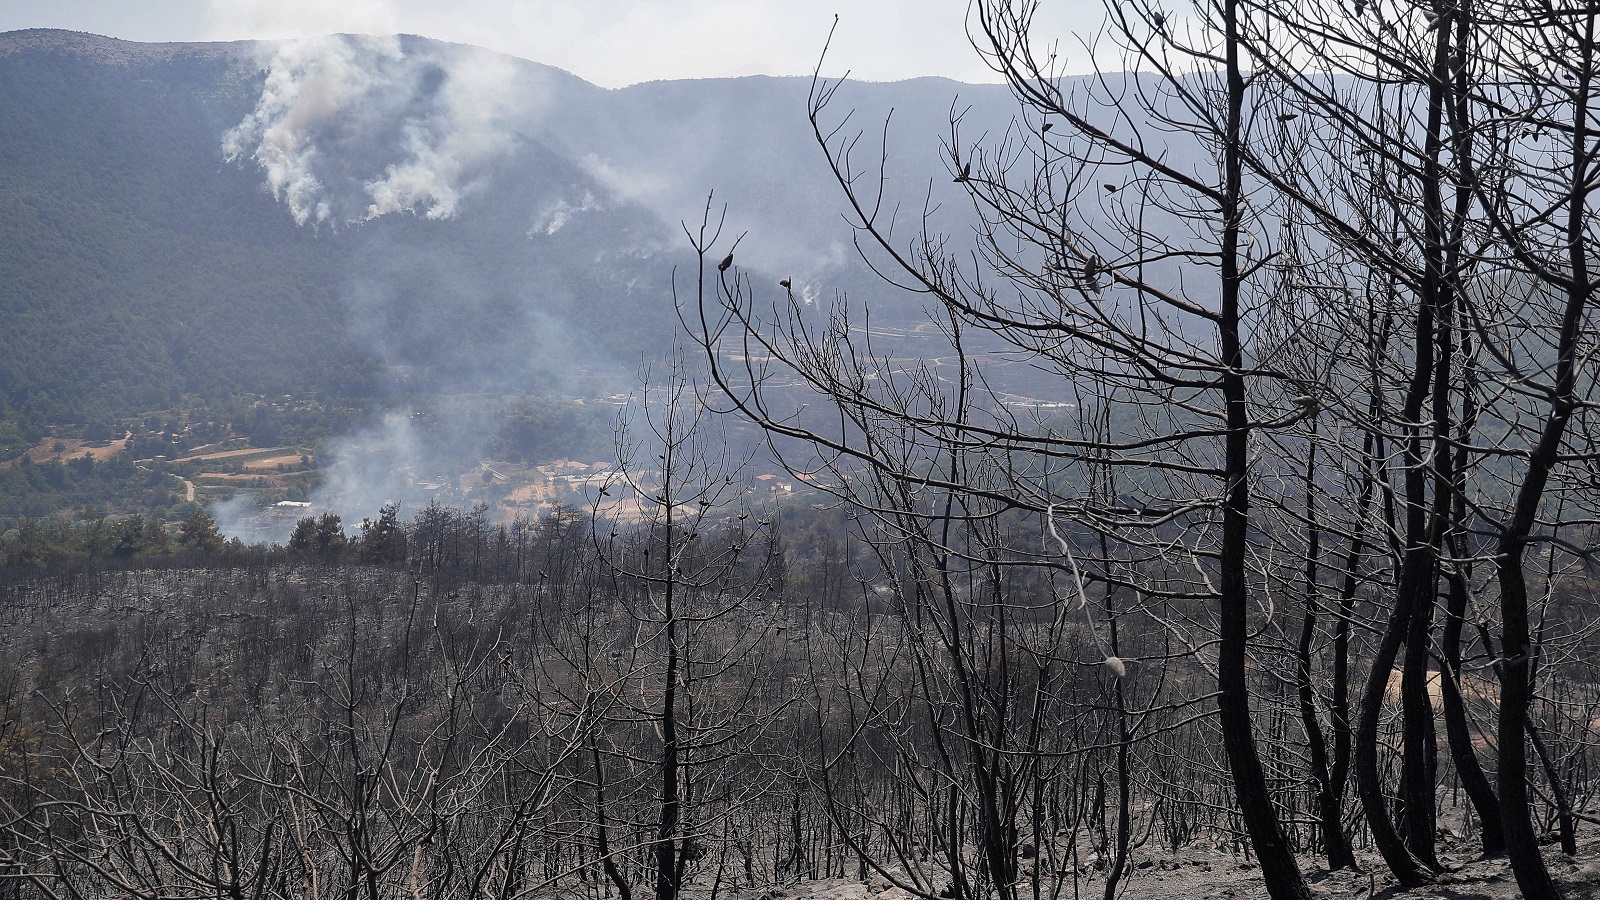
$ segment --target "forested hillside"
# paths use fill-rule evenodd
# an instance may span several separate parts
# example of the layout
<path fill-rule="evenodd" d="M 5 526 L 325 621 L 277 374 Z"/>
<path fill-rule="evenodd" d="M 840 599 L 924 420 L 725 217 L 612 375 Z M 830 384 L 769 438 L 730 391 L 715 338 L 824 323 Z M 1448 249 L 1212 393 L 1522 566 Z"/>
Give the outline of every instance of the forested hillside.
<path fill-rule="evenodd" d="M 329 460 L 359 456 L 360 435 L 415 414 L 429 418 L 428 448 L 355 478 L 381 495 L 351 500 L 349 479 L 319 471 L 303 480 L 200 481 L 196 500 L 210 505 L 247 490 L 257 503 L 304 499 L 316 486 L 349 517 L 387 499 L 417 498 L 394 470 L 431 470 L 435 481 L 488 459 L 535 463 L 609 453 L 608 425 L 594 408 L 560 410 L 561 404 L 623 395 L 678 328 L 672 272 L 693 259 L 680 224 L 712 214 L 740 242 L 739 263 L 772 291 L 783 278 L 810 304 L 847 294 L 872 303 L 879 323 L 914 318 L 920 301 L 887 289 L 858 258 L 844 204 L 805 118 L 806 80 L 759 78 L 650 83 L 608 92 L 547 66 L 424 38 L 347 36 L 277 43 L 139 44 L 60 30 L 0 34 L 0 320 L 0 510 L 0 529 L 29 516 L 91 511 L 168 514 L 186 496 L 179 482 L 93 481 L 86 491 L 60 489 L 14 466 L 25 449 L 40 455 L 61 438 L 112 439 L 129 432 L 139 458 L 287 443 Z M 953 107 L 999 131 L 1015 106 L 1004 90 L 928 80 L 854 87 L 864 117 L 892 116 L 904 155 L 890 169 L 897 198 L 920 204 L 930 185 L 946 186 L 939 140 Z M 956 203 L 940 207 L 934 221 L 959 226 L 971 213 Z M 410 447 L 408 438 L 387 433 L 381 443 Z"/>
<path fill-rule="evenodd" d="M 858 269 L 823 160 L 805 128 L 803 80 L 762 79 L 652 84 L 608 92 L 547 67 L 412 37 L 377 55 L 392 68 L 395 85 L 372 94 L 381 110 L 323 126 L 316 165 L 330 197 L 374 181 L 405 159 L 408 123 L 431 123 L 439 95 L 474 66 L 496 66 L 492 90 L 506 107 L 492 125 L 503 149 L 466 168 L 452 214 L 432 216 L 426 199 L 367 220 L 358 207 L 348 216 L 300 225 L 249 153 L 228 160 L 223 140 L 257 108 L 276 65 L 272 44 L 142 45 L 68 32 L 30 31 L 0 36 L 0 318 L 0 418 L 36 435 L 45 424 L 104 423 L 197 399 L 318 392 L 339 397 L 380 398 L 393 388 L 535 390 L 589 364 L 627 374 L 674 326 L 669 280 L 674 254 L 683 251 L 678 218 L 698 215 L 711 188 L 733 204 L 739 226 L 763 225 L 746 246 L 751 258 L 785 276 L 793 265 L 827 294 L 871 283 Z M 959 90 L 996 91 L 935 82 L 863 87 L 867 101 L 886 110 L 899 98 L 915 103 L 913 172 L 933 158 L 929 142 Z"/>
<path fill-rule="evenodd" d="M 26 423 L 103 421 L 176 404 L 184 394 L 215 400 L 239 394 L 325 393 L 363 398 L 386 385 L 385 363 L 439 368 L 441 383 L 486 373 L 458 371 L 461 363 L 435 345 L 474 342 L 486 354 L 527 353 L 538 336 L 521 327 L 519 310 L 531 302 L 555 320 L 581 306 L 592 327 L 572 336 L 596 352 L 629 349 L 613 329 L 623 316 L 663 322 L 660 296 L 632 297 L 625 283 L 645 273 L 592 265 L 592 255 L 574 252 L 586 238 L 577 230 L 573 244 L 530 243 L 516 201 L 582 176 L 535 146 L 525 148 L 520 189 L 499 194 L 503 207 L 479 209 L 470 222 L 423 222 L 389 218 L 360 228 L 299 227 L 265 189 L 254 166 L 224 162 L 219 139 L 249 111 L 257 84 L 239 47 L 208 47 L 107 58 L 95 44 L 63 51 L 46 41 L 0 55 L 3 191 L 0 305 L 6 319 L 0 375 L 9 414 Z M 362 302 L 382 303 L 375 316 L 399 338 L 380 348 L 363 333 Z"/>
<path fill-rule="evenodd" d="M 214 141 L 246 101 L 235 66 L 225 53 L 195 51 L 159 61 L 96 64 L 91 56 L 40 49 L 0 54 L 0 143 L 5 175 L 0 178 L 0 305 L 8 326 L 0 335 L 0 383 L 8 414 L 32 426 L 51 421 L 112 421 L 131 412 L 172 406 L 185 392 L 215 398 L 245 391 L 278 393 L 339 387 L 352 392 L 371 392 L 375 363 L 345 339 L 332 260 L 335 247 L 278 216 L 250 173 L 221 165 Z"/>

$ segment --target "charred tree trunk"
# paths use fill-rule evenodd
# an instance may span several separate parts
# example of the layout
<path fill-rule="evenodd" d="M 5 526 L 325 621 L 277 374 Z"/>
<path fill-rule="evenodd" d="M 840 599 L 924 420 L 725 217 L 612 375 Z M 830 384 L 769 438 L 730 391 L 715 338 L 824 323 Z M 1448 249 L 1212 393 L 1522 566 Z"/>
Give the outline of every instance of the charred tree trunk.
<path fill-rule="evenodd" d="M 598 744 L 591 741 L 590 748 L 592 769 L 595 780 L 596 827 L 596 849 L 601 861 L 603 872 L 617 890 L 620 900 L 632 900 L 631 887 L 617 865 L 609 843 L 605 776 Z"/>
<path fill-rule="evenodd" d="M 680 761 L 677 728 L 677 688 L 679 656 L 673 585 L 669 573 L 665 594 L 665 613 L 664 638 L 666 646 L 666 665 L 663 674 L 663 694 L 660 718 L 661 742 L 659 769 L 661 789 L 659 818 L 654 852 L 656 871 L 656 900 L 676 900 L 681 887 L 677 840 L 681 812 Z M 671 523 L 669 518 L 668 528 L 670 534 Z"/>
<path fill-rule="evenodd" d="M 1218 705 L 1223 740 L 1239 811 L 1258 859 L 1266 887 L 1273 900 L 1309 900 L 1310 892 L 1277 817 L 1255 740 L 1247 678 L 1249 637 L 1247 564 L 1250 516 L 1250 425 L 1241 334 L 1241 289 L 1246 276 L 1241 264 L 1240 234 L 1243 211 L 1243 179 L 1242 113 L 1246 90 L 1240 62 L 1240 0 L 1224 0 L 1222 7 L 1226 60 L 1226 114 L 1223 148 L 1224 181 L 1221 193 L 1221 294 L 1217 321 L 1221 368 L 1219 378 L 1226 405 L 1219 612 Z"/>
<path fill-rule="evenodd" d="M 1441 637 L 1441 697 L 1446 730 L 1452 759 L 1463 787 L 1480 820 L 1482 849 L 1485 855 L 1493 856 L 1505 853 L 1505 840 L 1500 818 L 1499 803 L 1493 787 L 1477 758 L 1460 684 L 1461 660 L 1461 635 L 1464 625 L 1468 595 L 1465 572 L 1456 572 L 1451 575 L 1443 633 Z"/>
<path fill-rule="evenodd" d="M 1316 784 L 1318 816 L 1324 848 L 1331 869 L 1354 867 L 1354 858 L 1343 831 L 1340 797 L 1333 781 L 1326 741 L 1317 712 L 1312 670 L 1313 646 L 1317 628 L 1317 587 L 1321 532 L 1317 526 L 1315 491 L 1317 420 L 1312 416 L 1305 486 L 1305 508 L 1308 526 L 1305 570 L 1305 611 L 1296 652 L 1296 674 L 1300 712 L 1309 748 L 1313 780 Z M 1335 727 L 1348 727 L 1337 722 Z"/>

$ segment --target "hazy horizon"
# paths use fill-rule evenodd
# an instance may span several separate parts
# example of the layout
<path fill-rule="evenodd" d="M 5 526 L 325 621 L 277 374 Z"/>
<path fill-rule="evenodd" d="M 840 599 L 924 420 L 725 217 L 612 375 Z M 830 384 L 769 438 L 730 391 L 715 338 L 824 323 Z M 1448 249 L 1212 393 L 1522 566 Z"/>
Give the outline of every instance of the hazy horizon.
<path fill-rule="evenodd" d="M 0 32 L 34 28 L 62 28 L 140 42 L 173 42 L 295 38 L 337 33 L 408 34 L 477 46 L 564 69 L 598 86 L 615 88 L 648 81 L 752 75 L 792 76 L 812 74 L 828 42 L 836 11 L 840 13 L 824 74 L 881 82 L 932 76 L 970 83 L 997 83 L 999 79 L 967 40 L 968 1 L 962 0 L 913 3 L 908 0 L 863 0 L 844 11 L 770 0 L 755 3 L 615 0 L 579 5 L 552 2 L 510 3 L 505 0 L 472 0 L 449 7 L 413 0 L 356 0 L 331 8 L 305 0 L 272 4 L 255 0 L 148 0 L 132 4 L 93 0 L 64 7 L 52 0 L 20 0 L 0 6 Z M 1058 43 L 1067 73 L 1088 71 L 1093 59 L 1073 35 L 1093 33 L 1103 17 L 1099 4 L 1074 4 L 1070 8 L 1040 10 L 1038 32 Z"/>

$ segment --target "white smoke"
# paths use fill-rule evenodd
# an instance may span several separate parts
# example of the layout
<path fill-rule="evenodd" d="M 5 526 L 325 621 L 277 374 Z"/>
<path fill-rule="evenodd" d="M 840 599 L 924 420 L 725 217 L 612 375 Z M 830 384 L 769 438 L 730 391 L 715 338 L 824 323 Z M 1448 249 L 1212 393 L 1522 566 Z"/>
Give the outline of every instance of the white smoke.
<path fill-rule="evenodd" d="M 328 508 L 343 516 L 346 522 L 358 522 L 361 515 L 374 516 L 385 503 L 415 499 L 418 484 L 443 476 L 425 448 L 412 414 L 402 411 L 390 411 L 378 423 L 333 441 L 325 454 L 328 461 L 323 484 L 311 497 L 314 506 Z"/>
<path fill-rule="evenodd" d="M 326 221 L 333 214 L 323 185 L 315 173 L 319 155 L 315 140 L 317 131 L 373 91 L 378 81 L 374 60 L 401 58 L 399 43 L 396 38 L 329 36 L 279 42 L 274 47 L 262 92 L 254 110 L 224 136 L 222 149 L 229 162 L 247 155 L 261 166 L 274 197 L 287 206 L 298 225 Z"/>
<path fill-rule="evenodd" d="M 466 48 L 432 45 L 408 55 L 399 38 L 343 35 L 299 39 L 264 45 L 271 53 L 263 60 L 267 73 L 256 107 L 222 138 L 222 151 L 229 161 L 249 158 L 261 166 L 273 196 L 286 205 L 297 224 L 361 222 L 394 212 L 414 212 L 436 220 L 456 216 L 463 198 L 481 185 L 481 168 L 512 147 L 514 103 L 526 102 L 515 86 L 516 69 L 511 59 Z M 396 130 L 400 138 L 379 152 L 376 166 L 351 149 L 386 140 Z M 348 179 L 362 185 L 363 197 L 342 196 L 339 187 Z M 366 162 L 369 172 L 351 171 Z"/>
<path fill-rule="evenodd" d="M 422 210 L 428 219 L 452 218 L 456 213 L 462 194 L 481 186 L 481 181 L 470 180 L 470 173 L 511 148 L 510 114 L 516 70 L 510 58 L 481 53 L 457 51 L 451 54 L 435 105 L 437 113 L 423 118 L 412 118 L 405 124 L 407 159 L 389 166 L 383 178 L 365 184 L 372 201 L 364 217 L 370 219 L 393 212 Z"/>
<path fill-rule="evenodd" d="M 550 236 L 560 231 L 576 214 L 605 209 L 605 205 L 590 192 L 585 191 L 580 199 L 575 203 L 560 199 L 548 204 L 536 214 L 527 235 L 530 239 L 540 236 Z"/>
<path fill-rule="evenodd" d="M 263 508 L 258 499 L 245 492 L 212 504 L 209 510 L 223 534 L 250 542 L 286 545 L 298 520 L 331 512 L 341 517 L 347 532 L 364 517 L 373 517 L 386 503 L 403 502 L 412 507 L 424 502 L 432 479 L 444 481 L 450 463 L 432 458 L 416 425 L 414 413 L 391 411 L 375 423 L 332 441 L 324 455 L 326 479 L 303 504 L 280 504 Z"/>
<path fill-rule="evenodd" d="M 726 234 L 741 234 L 738 258 L 740 265 L 793 277 L 805 272 L 821 281 L 827 275 L 858 264 L 859 255 L 851 241 L 840 238 L 836 229 L 813 227 L 818 217 L 803 211 L 790 215 L 770 214 L 789 199 L 776 198 L 760 189 L 749 190 L 750 175 L 709 148 L 718 142 L 696 130 L 694 140 L 665 137 L 648 145 L 646 154 L 635 149 L 624 158 L 589 151 L 577 158 L 584 172 L 604 186 L 610 195 L 645 206 L 664 222 L 696 223 L 705 213 L 708 195 L 713 202 L 713 215 L 728 205 Z M 569 210 L 558 206 L 544 211 L 544 218 L 536 218 L 528 237 L 553 233 L 566 223 Z M 814 183 L 827 175 L 819 170 L 795 183 Z M 838 212 L 830 205 L 822 221 L 838 221 Z M 743 189 L 728 188 L 728 182 L 747 182 Z M 796 296 L 802 294 L 796 281 Z"/>
<path fill-rule="evenodd" d="M 669 170 L 663 167 L 648 167 L 641 165 L 625 165 L 595 153 L 583 154 L 579 161 L 586 172 L 600 182 L 616 196 L 641 203 L 656 209 L 668 203 L 681 202 L 682 186 Z M 680 161 L 675 155 L 669 155 L 672 164 Z"/>
<path fill-rule="evenodd" d="M 271 543 L 286 544 L 294 523 L 271 521 L 263 512 L 255 498 L 244 493 L 210 504 L 208 511 L 218 526 L 220 532 L 227 537 L 241 539 L 248 543 Z"/>

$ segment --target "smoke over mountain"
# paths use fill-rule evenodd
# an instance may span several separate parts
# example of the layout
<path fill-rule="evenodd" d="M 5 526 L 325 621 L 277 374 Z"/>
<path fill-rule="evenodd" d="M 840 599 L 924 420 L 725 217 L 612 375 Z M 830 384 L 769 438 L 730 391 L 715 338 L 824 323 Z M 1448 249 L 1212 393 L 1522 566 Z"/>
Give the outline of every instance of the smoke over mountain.
<path fill-rule="evenodd" d="M 550 390 L 564 379 L 566 395 L 595 395 L 598 372 L 625 378 L 637 370 L 637 355 L 598 356 L 581 348 L 605 324 L 594 315 L 596 294 L 629 297 L 616 326 L 637 333 L 655 310 L 658 339 L 670 333 L 669 279 L 673 264 L 693 263 L 679 226 L 709 212 L 719 218 L 726 203 L 725 241 L 740 235 L 740 266 L 771 285 L 784 276 L 808 304 L 846 291 L 861 297 L 881 288 L 857 259 L 841 196 L 806 120 L 806 80 L 757 78 L 703 83 L 657 83 L 607 93 L 553 71 L 476 49 L 405 38 L 334 36 L 262 46 L 259 60 L 267 72 L 252 110 L 222 138 L 225 159 L 258 165 L 268 189 L 299 225 L 360 232 L 370 246 L 394 243 L 396 231 L 368 232 L 385 216 L 402 223 L 502 221 L 497 251 L 540 261 L 487 273 L 475 254 L 428 245 L 359 256 L 342 290 L 351 335 L 409 387 L 404 405 L 362 430 L 331 441 L 322 459 L 323 484 L 311 501 L 354 522 L 390 501 L 418 497 L 417 484 L 439 484 L 471 468 L 496 431 L 492 418 L 461 415 L 451 392 L 486 389 Z M 939 132 L 947 127 L 953 83 L 927 80 L 909 91 L 859 85 L 862 122 L 900 116 L 894 136 L 909 153 L 883 174 L 897 202 L 926 203 L 940 165 Z M 453 296 L 449 304 L 404 299 L 419 284 Z M 1010 103 L 967 115 L 977 125 L 1000 121 Z M 942 224 L 961 219 L 936 204 L 931 213 Z"/>
<path fill-rule="evenodd" d="M 606 91 L 559 70 L 475 48 L 410 37 L 329 36 L 281 42 L 152 45 L 52 30 L 0 34 L 0 183 L 17 187 L 0 195 L 0 317 L 0 415 L 43 425 L 153 416 L 196 403 L 239 420 L 238 408 L 287 415 L 296 403 L 365 412 L 362 424 L 330 438 L 322 431 L 260 440 L 317 448 L 325 488 L 314 499 L 355 523 L 389 499 L 415 503 L 416 485 L 460 476 L 509 446 L 598 461 L 610 437 L 599 405 L 628 389 L 644 358 L 660 358 L 676 327 L 672 270 L 694 264 L 680 221 L 696 225 L 704 212 L 727 216 L 720 252 L 739 237 L 738 271 L 776 299 L 786 278 L 798 297 L 824 302 L 846 292 L 885 325 L 920 302 L 885 288 L 856 257 L 847 209 L 806 119 L 807 80 L 762 78 L 650 83 Z M 851 84 L 839 96 L 866 134 L 864 163 L 879 163 L 873 142 L 893 109 L 886 203 L 912 236 L 926 202 L 960 230 L 967 210 L 944 171 L 952 98 L 962 94 L 965 126 L 973 136 L 1002 133 L 1015 105 L 1001 88 L 922 80 L 894 85 Z M 576 410 L 591 433 L 584 450 L 567 437 Z M 42 354 L 26 348 L 70 346 L 76 352 Z"/>
<path fill-rule="evenodd" d="M 259 45 L 266 76 L 256 107 L 223 137 L 222 150 L 229 162 L 247 158 L 260 165 L 273 196 L 286 205 L 297 224 L 362 222 L 396 212 L 413 212 L 432 220 L 455 217 L 464 196 L 485 187 L 484 167 L 512 148 L 511 116 L 525 111 L 532 97 L 510 58 L 449 45 L 403 41 L 397 36 L 336 35 Z"/>

